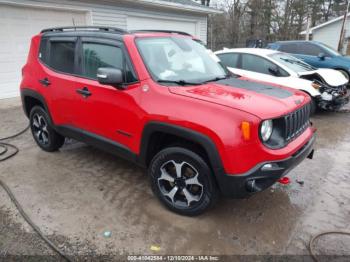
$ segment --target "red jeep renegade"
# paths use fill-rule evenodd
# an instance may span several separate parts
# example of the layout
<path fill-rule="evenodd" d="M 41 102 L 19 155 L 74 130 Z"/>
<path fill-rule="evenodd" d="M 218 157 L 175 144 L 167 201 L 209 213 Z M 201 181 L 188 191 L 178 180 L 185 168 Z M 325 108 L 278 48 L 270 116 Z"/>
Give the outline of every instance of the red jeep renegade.
<path fill-rule="evenodd" d="M 153 191 L 163 204 L 171 210 L 184 215 L 197 215 L 213 205 L 220 194 L 231 197 L 242 198 L 268 188 L 304 159 L 313 155 L 314 131 L 309 122 L 310 98 L 301 92 L 257 82 L 231 75 L 209 55 L 205 47 L 195 41 L 191 37 L 180 33 L 162 32 L 129 32 L 114 28 L 90 27 L 48 29 L 33 37 L 27 62 L 23 69 L 23 79 L 21 85 L 21 93 L 25 114 L 29 117 L 32 134 L 36 142 L 43 150 L 51 152 L 60 149 L 67 137 L 82 141 L 130 160 L 143 167 L 147 168 Z"/>

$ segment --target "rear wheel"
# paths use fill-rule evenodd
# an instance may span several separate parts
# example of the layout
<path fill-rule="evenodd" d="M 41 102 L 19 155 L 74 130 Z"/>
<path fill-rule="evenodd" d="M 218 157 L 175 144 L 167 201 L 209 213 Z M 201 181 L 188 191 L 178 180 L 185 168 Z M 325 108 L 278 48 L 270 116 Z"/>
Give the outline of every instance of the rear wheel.
<path fill-rule="evenodd" d="M 51 125 L 51 123 L 47 113 L 41 106 L 36 106 L 31 109 L 30 115 L 30 125 L 33 137 L 37 144 L 41 148 L 45 151 L 50 152 L 56 151 L 64 144 L 65 138 L 56 132 Z"/>
<path fill-rule="evenodd" d="M 159 152 L 152 160 L 149 169 L 149 173 L 151 180 L 152 189 L 155 194 L 164 205 L 171 210 L 182 215 L 192 216 L 201 214 L 215 203 L 218 197 L 218 191 L 210 169 L 203 159 L 199 155 L 192 151 L 179 147 L 170 147 Z"/>

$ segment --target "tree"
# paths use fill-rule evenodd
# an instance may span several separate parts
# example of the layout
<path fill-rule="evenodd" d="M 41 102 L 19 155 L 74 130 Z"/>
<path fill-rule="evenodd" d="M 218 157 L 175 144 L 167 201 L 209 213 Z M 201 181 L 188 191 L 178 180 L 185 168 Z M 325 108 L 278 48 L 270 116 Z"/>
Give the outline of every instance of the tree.
<path fill-rule="evenodd" d="M 311 22 L 311 27 L 330 20 L 344 14 L 346 7 L 346 0 L 210 0 L 211 6 L 220 8 L 224 13 L 210 16 L 209 21 L 209 37 L 213 37 L 208 41 L 214 45 L 210 47 L 215 50 L 225 47 L 238 47 L 245 46 L 247 40 L 254 39 L 261 39 L 269 42 L 281 40 L 292 40 L 300 38 L 300 32 L 306 29 L 308 18 Z M 206 1 L 200 0 L 201 3 L 206 4 Z"/>

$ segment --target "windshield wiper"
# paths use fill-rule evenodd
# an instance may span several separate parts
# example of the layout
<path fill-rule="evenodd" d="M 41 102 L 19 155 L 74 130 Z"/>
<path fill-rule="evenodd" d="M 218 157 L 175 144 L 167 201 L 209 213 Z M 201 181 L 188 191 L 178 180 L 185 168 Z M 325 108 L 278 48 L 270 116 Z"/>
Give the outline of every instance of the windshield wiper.
<path fill-rule="evenodd" d="M 296 60 L 285 58 L 280 58 L 285 61 L 293 64 L 297 64 L 307 69 L 313 70 L 313 68 L 307 64 L 304 63 L 304 62 Z"/>
<path fill-rule="evenodd" d="M 160 79 L 156 81 L 159 83 L 172 83 L 183 86 L 188 85 L 199 85 L 202 83 L 194 82 L 190 82 L 183 80 L 172 80 Z"/>
<path fill-rule="evenodd" d="M 217 77 L 207 80 L 203 82 L 200 83 L 202 84 L 210 82 L 213 82 L 223 80 L 229 78 L 229 75 L 224 76 L 218 77 Z"/>

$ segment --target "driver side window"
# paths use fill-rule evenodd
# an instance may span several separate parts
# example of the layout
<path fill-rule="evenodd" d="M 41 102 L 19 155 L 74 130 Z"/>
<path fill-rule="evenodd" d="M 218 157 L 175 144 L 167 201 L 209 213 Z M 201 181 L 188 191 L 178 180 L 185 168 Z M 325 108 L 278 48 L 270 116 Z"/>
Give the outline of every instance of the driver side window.
<path fill-rule="evenodd" d="M 136 80 L 134 76 L 126 62 L 122 49 L 116 46 L 106 44 L 98 43 L 82 42 L 82 71 L 81 75 L 88 78 L 97 80 L 97 71 L 99 67 L 116 68 L 125 71 L 124 80 L 127 83 L 135 82 Z"/>

